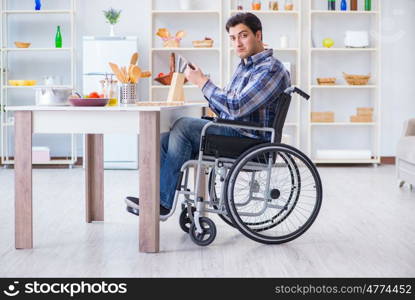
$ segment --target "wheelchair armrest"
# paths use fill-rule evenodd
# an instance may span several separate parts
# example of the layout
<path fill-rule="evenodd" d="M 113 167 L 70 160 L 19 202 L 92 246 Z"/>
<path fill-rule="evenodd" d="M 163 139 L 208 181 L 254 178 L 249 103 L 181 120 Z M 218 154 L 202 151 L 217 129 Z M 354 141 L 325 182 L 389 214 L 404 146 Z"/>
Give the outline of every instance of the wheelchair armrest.
<path fill-rule="evenodd" d="M 214 123 L 223 124 L 238 125 L 245 126 L 262 128 L 264 127 L 262 124 L 253 122 L 249 122 L 233 120 L 223 119 L 218 118 L 214 118 L 213 121 Z"/>
<path fill-rule="evenodd" d="M 202 116 L 201 119 L 210 120 L 208 121 L 212 121 L 216 118 L 213 117 L 207 116 Z"/>

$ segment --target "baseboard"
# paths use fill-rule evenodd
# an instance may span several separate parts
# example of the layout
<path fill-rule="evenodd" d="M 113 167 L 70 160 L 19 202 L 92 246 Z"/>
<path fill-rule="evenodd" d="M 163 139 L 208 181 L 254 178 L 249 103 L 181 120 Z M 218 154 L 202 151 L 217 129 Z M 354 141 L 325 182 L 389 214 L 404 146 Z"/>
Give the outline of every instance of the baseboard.
<path fill-rule="evenodd" d="M 35 170 L 36 168 L 40 169 L 45 168 L 55 169 L 59 169 L 68 168 L 68 164 L 53 164 L 55 165 L 47 164 L 36 164 L 32 166 Z M 77 160 L 74 165 L 77 166 L 82 166 L 83 164 L 83 157 L 78 157 Z M 69 158 L 67 157 L 54 157 L 50 159 L 53 160 L 64 160 Z M 13 164 L 9 164 L 10 168 L 13 168 L 14 166 Z M 0 160 L 0 166 L 3 166 L 1 159 Z M 15 157 L 10 157 L 11 160 L 15 159 L 13 158 Z"/>

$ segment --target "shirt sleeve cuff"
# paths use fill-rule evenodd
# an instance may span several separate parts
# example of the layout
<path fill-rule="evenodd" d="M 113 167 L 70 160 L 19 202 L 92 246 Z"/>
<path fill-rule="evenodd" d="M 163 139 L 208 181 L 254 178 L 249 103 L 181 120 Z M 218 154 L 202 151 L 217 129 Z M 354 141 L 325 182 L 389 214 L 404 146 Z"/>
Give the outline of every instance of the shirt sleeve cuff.
<path fill-rule="evenodd" d="M 210 99 L 214 92 L 217 87 L 212 83 L 210 79 L 205 83 L 205 84 L 202 89 L 202 92 L 206 98 L 210 101 Z"/>

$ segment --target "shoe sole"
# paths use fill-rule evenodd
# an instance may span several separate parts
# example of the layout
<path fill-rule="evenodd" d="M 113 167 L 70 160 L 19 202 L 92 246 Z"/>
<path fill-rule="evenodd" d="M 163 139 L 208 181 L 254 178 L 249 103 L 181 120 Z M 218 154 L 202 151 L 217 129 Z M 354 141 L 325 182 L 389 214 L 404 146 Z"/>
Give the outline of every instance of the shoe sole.
<path fill-rule="evenodd" d="M 139 209 L 139 206 L 137 204 L 130 200 L 126 198 L 125 197 L 125 202 L 128 208 L 129 207 L 133 208 L 137 210 Z"/>
<path fill-rule="evenodd" d="M 127 212 L 128 212 L 136 216 L 139 216 L 139 210 L 128 206 L 126 208 Z M 165 221 L 169 218 L 165 217 L 168 215 L 160 215 L 160 221 L 164 222 Z"/>
<path fill-rule="evenodd" d="M 126 210 L 128 210 L 126 211 L 137 216 L 139 216 L 139 210 L 135 209 L 131 207 L 127 206 Z"/>

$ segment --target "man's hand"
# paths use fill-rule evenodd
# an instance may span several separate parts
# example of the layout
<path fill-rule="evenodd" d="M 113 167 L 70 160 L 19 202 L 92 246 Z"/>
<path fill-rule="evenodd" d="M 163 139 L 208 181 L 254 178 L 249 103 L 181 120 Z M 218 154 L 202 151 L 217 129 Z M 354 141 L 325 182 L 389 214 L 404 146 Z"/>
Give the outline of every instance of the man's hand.
<path fill-rule="evenodd" d="M 194 70 L 188 66 L 186 68 L 184 74 L 187 80 L 193 84 L 197 85 L 201 90 L 208 80 L 208 79 L 203 73 L 199 67 L 193 64 L 192 65 L 194 68 Z"/>

